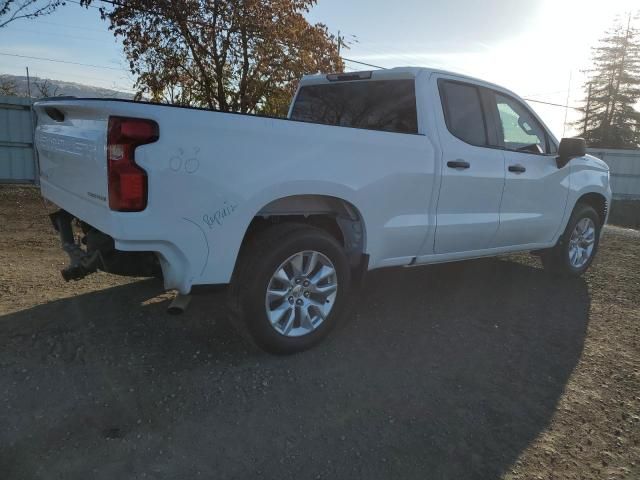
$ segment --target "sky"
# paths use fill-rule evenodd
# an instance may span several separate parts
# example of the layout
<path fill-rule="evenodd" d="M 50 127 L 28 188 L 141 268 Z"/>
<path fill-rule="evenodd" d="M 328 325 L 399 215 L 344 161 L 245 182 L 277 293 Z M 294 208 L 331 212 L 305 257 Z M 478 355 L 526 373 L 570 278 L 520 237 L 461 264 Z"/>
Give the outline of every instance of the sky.
<path fill-rule="evenodd" d="M 616 16 L 638 7 L 638 0 L 452 0 L 442 1 L 408 0 L 320 0 L 308 15 L 309 21 L 325 23 L 333 34 L 341 33 L 351 45 L 342 55 L 347 58 L 388 68 L 398 66 L 430 66 L 472 75 L 502 85 L 529 99 L 580 107 L 584 94 L 585 69 L 589 68 L 591 49 L 611 26 Z M 33 20 L 17 21 L 0 30 L 0 73 L 23 75 L 27 65 L 31 75 L 88 84 L 132 92 L 134 79 L 128 71 L 120 42 L 114 38 L 95 8 L 86 9 L 71 3 L 51 15 Z M 575 133 L 565 122 L 565 114 L 569 123 L 579 117 L 579 112 L 532 102 L 532 106 L 558 138 Z M 94 65 L 94 67 L 53 62 L 10 55 L 45 58 Z M 349 70 L 369 68 L 345 62 Z"/>

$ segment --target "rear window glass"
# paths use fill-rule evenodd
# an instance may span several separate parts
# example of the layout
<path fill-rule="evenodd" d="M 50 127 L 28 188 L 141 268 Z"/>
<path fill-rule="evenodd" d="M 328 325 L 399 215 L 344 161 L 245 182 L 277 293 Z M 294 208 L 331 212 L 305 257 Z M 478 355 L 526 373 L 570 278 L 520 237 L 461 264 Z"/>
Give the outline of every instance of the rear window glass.
<path fill-rule="evenodd" d="M 440 90 L 448 129 L 454 135 L 464 141 L 473 145 L 487 145 L 487 140 L 486 129 L 479 91 L 475 86 L 468 85 L 455 82 L 440 82 Z"/>
<path fill-rule="evenodd" d="M 291 119 L 300 121 L 330 125 L 401 133 L 414 134 L 418 133 L 415 90 L 415 80 L 391 80 L 387 81 L 375 81 L 339 83 L 305 86 L 300 89 L 292 113 Z"/>

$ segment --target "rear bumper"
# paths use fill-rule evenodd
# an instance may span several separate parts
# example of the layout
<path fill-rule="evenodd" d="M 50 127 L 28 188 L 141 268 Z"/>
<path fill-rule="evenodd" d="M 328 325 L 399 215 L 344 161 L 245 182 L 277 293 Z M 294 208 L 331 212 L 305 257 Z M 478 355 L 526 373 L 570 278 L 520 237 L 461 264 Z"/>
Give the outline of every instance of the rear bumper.
<path fill-rule="evenodd" d="M 60 272 L 66 281 L 80 280 L 99 270 L 117 275 L 139 277 L 160 277 L 162 273 L 155 253 L 138 251 L 134 252 L 125 252 L 116 249 L 113 238 L 85 223 L 81 223 L 82 237 L 80 241 L 76 241 L 73 231 L 74 216 L 62 209 L 50 215 L 54 228 L 58 231 L 63 249 L 69 256 L 70 264 Z"/>
<path fill-rule="evenodd" d="M 69 192 L 54 185 L 45 178 L 41 178 L 41 192 L 44 197 L 79 220 L 89 225 L 113 240 L 114 249 L 121 252 L 152 252 L 157 258 L 161 267 L 165 289 L 175 289 L 185 295 L 190 292 L 195 279 L 193 262 L 188 256 L 189 250 L 179 248 L 180 240 L 184 240 L 187 245 L 192 241 L 191 237 L 199 238 L 195 235 L 172 228 L 168 219 L 153 215 L 148 211 L 137 213 L 122 213 L 110 211 L 106 202 L 89 196 L 85 197 Z"/>

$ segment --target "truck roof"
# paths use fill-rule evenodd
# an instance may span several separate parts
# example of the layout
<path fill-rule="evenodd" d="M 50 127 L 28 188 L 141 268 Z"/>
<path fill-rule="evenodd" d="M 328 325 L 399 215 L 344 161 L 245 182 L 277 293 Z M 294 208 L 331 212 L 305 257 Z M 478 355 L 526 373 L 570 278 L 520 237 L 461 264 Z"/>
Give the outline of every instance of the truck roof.
<path fill-rule="evenodd" d="M 510 90 L 500 85 L 475 77 L 468 75 L 436 68 L 422 67 L 410 67 L 398 67 L 386 69 L 355 71 L 346 73 L 336 74 L 334 75 L 356 76 L 361 75 L 370 75 L 370 78 L 362 78 L 362 80 L 384 80 L 413 79 L 423 72 L 429 74 L 434 73 L 453 76 L 464 79 L 508 92 L 517 97 L 520 97 Z M 339 78 L 330 82 L 326 74 L 316 74 L 312 75 L 307 75 L 303 76 L 300 82 L 300 86 L 338 82 L 341 80 Z M 350 80 L 357 80 L 357 78 L 347 79 Z"/>

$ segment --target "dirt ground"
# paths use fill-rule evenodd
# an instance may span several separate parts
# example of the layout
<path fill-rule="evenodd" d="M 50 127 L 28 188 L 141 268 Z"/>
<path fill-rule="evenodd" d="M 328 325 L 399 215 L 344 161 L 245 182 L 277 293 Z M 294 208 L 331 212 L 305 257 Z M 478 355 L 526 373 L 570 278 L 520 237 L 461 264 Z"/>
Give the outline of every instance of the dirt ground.
<path fill-rule="evenodd" d="M 422 268 L 373 272 L 368 278 L 359 302 L 345 323 L 321 347 L 287 359 L 269 356 L 246 345 L 226 323 L 223 292 L 195 297 L 189 311 L 179 318 L 165 314 L 169 298 L 156 280 L 124 279 L 99 273 L 79 283 L 64 284 L 58 273 L 65 261 L 35 189 L 0 186 L 0 479 L 243 479 L 247 478 L 410 479 L 640 479 L 640 232 L 608 229 L 597 263 L 584 280 L 551 280 L 533 257 L 525 255 Z"/>

